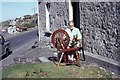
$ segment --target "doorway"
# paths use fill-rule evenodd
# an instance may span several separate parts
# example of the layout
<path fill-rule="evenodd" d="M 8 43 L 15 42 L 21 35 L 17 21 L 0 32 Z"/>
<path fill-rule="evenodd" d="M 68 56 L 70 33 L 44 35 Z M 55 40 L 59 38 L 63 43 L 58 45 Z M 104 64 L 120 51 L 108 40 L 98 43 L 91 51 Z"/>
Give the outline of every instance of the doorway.
<path fill-rule="evenodd" d="M 80 29 L 80 15 L 79 2 L 70 2 L 72 3 L 73 11 L 73 16 L 74 26 L 79 29 Z"/>

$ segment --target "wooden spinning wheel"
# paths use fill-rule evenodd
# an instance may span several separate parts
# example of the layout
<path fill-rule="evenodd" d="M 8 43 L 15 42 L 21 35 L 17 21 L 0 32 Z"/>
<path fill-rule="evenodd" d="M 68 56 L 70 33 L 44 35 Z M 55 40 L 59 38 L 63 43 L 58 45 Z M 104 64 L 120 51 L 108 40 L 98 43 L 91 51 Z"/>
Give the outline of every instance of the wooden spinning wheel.
<path fill-rule="evenodd" d="M 67 32 L 62 29 L 59 29 L 57 30 L 53 33 L 51 39 L 52 37 L 51 41 L 52 39 L 52 44 L 56 47 L 54 48 L 61 49 L 65 48 L 65 50 L 68 46 L 70 41 L 70 38 Z"/>
<path fill-rule="evenodd" d="M 52 43 L 55 47 L 57 50 L 57 56 L 60 50 L 61 52 L 62 50 L 62 53 L 59 60 L 58 65 L 59 66 L 63 57 L 64 57 L 64 60 L 66 64 L 66 56 L 64 55 L 66 52 L 75 51 L 77 63 L 78 66 L 80 66 L 80 61 L 78 53 L 78 48 L 76 47 L 71 48 L 67 48 L 69 44 L 70 40 L 70 38 L 67 32 L 61 29 L 59 29 L 57 30 L 53 33 L 51 38 L 52 42 Z"/>

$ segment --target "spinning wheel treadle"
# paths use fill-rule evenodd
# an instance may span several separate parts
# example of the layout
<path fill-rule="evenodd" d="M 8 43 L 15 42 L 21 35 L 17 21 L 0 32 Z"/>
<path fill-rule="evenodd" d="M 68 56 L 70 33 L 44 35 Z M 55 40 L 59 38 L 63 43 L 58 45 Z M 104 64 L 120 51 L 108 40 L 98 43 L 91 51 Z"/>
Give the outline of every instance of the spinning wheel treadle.
<path fill-rule="evenodd" d="M 63 47 L 66 48 L 68 47 L 70 40 L 70 38 L 67 32 L 62 29 L 59 29 L 55 31 L 52 35 L 52 42 L 55 47 L 55 48 L 59 49 L 63 49 Z M 61 45 L 62 43 L 63 45 L 64 46 Z"/>

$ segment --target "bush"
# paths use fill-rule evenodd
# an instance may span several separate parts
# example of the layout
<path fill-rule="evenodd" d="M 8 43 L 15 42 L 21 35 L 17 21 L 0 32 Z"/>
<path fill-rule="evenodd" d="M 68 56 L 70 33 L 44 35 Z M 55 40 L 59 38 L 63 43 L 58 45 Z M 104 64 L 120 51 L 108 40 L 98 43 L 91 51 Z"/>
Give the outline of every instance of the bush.
<path fill-rule="evenodd" d="M 36 26 L 36 24 L 32 23 L 26 23 L 21 26 L 31 28 Z"/>

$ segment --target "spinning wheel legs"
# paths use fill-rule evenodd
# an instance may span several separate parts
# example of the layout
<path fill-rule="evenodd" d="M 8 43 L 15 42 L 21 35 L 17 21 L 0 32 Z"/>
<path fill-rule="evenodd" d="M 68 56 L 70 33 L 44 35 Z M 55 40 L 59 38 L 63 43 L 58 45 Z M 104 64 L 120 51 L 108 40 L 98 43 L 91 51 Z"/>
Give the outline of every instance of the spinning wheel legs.
<path fill-rule="evenodd" d="M 76 51 L 75 54 L 76 56 L 77 66 L 80 67 L 80 59 L 78 53 L 78 51 Z M 61 61 L 64 56 L 65 61 L 64 59 L 65 63 L 66 63 L 66 57 L 65 59 L 66 56 L 64 52 L 62 52 L 62 53 L 59 60 L 58 65 L 59 66 L 60 66 Z"/>
<path fill-rule="evenodd" d="M 77 66 L 80 67 L 80 57 L 79 59 L 78 51 L 76 51 L 76 54 Z"/>
<path fill-rule="evenodd" d="M 64 53 L 63 51 L 62 54 L 59 60 L 58 66 L 59 66 L 63 57 Z"/>

